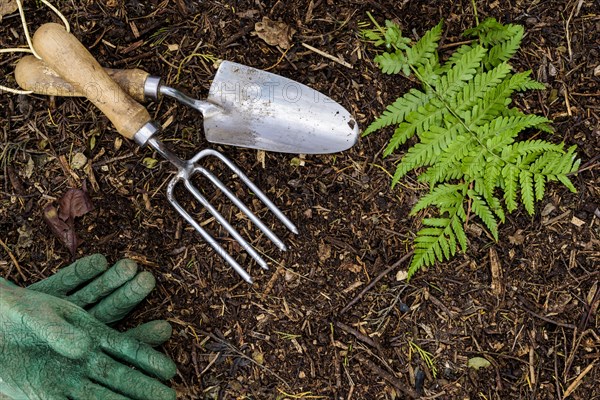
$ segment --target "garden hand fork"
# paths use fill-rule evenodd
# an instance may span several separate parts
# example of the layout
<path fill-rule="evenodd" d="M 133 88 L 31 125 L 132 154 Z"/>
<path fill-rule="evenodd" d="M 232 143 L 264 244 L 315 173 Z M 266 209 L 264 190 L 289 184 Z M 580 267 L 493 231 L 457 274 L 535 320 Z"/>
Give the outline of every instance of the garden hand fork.
<path fill-rule="evenodd" d="M 229 198 L 238 207 L 282 250 L 287 249 L 282 241 L 264 224 L 214 175 L 197 163 L 202 159 L 211 156 L 216 157 L 235 173 L 291 232 L 298 233 L 297 228 L 250 180 L 235 164 L 218 152 L 210 149 L 202 150 L 189 160 L 183 160 L 170 151 L 156 136 L 160 129 L 158 124 L 152 120 L 147 110 L 124 92 L 107 74 L 93 57 L 77 39 L 60 25 L 49 22 L 39 28 L 33 38 L 33 46 L 45 62 L 68 82 L 74 85 L 92 87 L 97 90 L 86 91 L 88 99 L 108 117 L 121 135 L 136 142 L 140 146 L 149 146 L 177 167 L 177 174 L 168 185 L 167 196 L 169 201 L 179 213 L 195 228 L 217 253 L 225 259 L 245 281 L 252 283 L 251 277 L 181 205 L 176 199 L 174 193 L 177 184 L 182 182 L 185 187 L 215 218 L 258 263 L 262 268 L 267 268 L 267 264 L 262 258 L 201 193 L 191 182 L 192 176 L 199 174 L 203 175 Z"/>

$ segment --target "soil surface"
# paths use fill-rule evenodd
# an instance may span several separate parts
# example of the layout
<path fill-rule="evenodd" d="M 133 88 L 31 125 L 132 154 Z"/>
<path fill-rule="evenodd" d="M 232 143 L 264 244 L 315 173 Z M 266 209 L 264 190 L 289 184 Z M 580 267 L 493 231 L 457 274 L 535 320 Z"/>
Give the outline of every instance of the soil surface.
<path fill-rule="evenodd" d="M 46 277 L 69 263 L 72 257 L 43 220 L 43 208 L 61 197 L 70 188 L 87 188 L 95 209 L 74 222 L 80 241 L 75 257 L 101 252 L 113 262 L 128 256 L 157 276 L 157 288 L 119 329 L 124 329 L 152 319 L 168 319 L 174 327 L 173 337 L 162 349 L 178 363 L 178 373 L 171 383 L 182 399 L 401 399 L 418 397 L 448 399 L 600 399 L 600 168 L 600 5 L 597 0 L 477 1 L 479 19 L 492 16 L 504 23 L 520 23 L 527 29 L 522 49 L 512 62 L 517 71 L 528 70 L 549 89 L 514 97 L 523 110 L 552 118 L 557 134 L 546 139 L 578 146 L 582 169 L 573 179 L 578 193 L 553 184 L 532 218 L 520 207 L 502 226 L 497 244 L 476 220 L 469 225 L 469 252 L 417 274 L 409 283 L 396 278 L 405 270 L 418 222 L 407 213 L 425 188 L 410 175 L 394 190 L 390 190 L 390 175 L 402 152 L 382 160 L 381 153 L 392 130 L 361 138 L 356 146 L 341 154 L 313 156 L 267 153 L 207 143 L 199 113 L 166 100 L 147 106 L 154 117 L 167 126 L 161 138 L 185 158 L 206 147 L 216 148 L 235 161 L 300 228 L 298 236 L 287 231 L 231 174 L 221 173 L 225 181 L 288 245 L 288 252 L 281 252 L 207 182 L 201 184 L 209 199 L 271 263 L 265 272 L 199 206 L 188 205 L 196 217 L 251 274 L 256 283 L 248 286 L 172 208 L 164 195 L 174 169 L 156 153 L 119 138 L 109 120 L 85 100 L 3 94 L 0 103 L 1 148 L 0 191 L 0 274 L 22 286 Z M 415 1 L 299 0 L 281 1 L 67 1 L 60 7 L 72 25 L 73 32 L 103 65 L 115 68 L 142 68 L 197 97 L 206 97 L 217 59 L 226 59 L 277 73 L 316 88 L 350 109 L 364 129 L 390 102 L 414 85 L 401 76 L 383 76 L 372 61 L 377 52 L 359 36 L 369 11 L 377 21 L 396 20 L 413 39 L 444 19 L 443 45 L 450 53 L 466 28 L 476 24 L 471 1 Z M 0 48 L 26 43 L 16 14 L 5 17 L 0 26 Z M 274 35 L 280 47 L 269 44 L 252 32 L 265 16 L 290 28 Z M 30 3 L 27 8 L 31 30 L 48 21 L 59 21 L 51 12 Z M 2 55 L 0 84 L 15 86 L 13 69 L 19 55 Z M 473 357 L 485 357 L 492 365 L 476 370 L 466 365 Z M 306 43 L 338 59 L 333 61 L 302 46 Z M 492 270 L 501 270 L 500 287 L 492 287 Z M 85 155 L 89 162 L 79 170 L 73 160 Z M 219 163 L 207 159 L 206 166 L 219 172 Z"/>

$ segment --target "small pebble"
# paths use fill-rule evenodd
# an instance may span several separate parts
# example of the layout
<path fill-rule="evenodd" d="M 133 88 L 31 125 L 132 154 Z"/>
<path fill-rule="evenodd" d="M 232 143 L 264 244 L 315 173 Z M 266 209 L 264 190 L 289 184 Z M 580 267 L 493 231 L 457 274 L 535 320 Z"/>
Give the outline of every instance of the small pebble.
<path fill-rule="evenodd" d="M 400 302 L 399 307 L 399 309 L 402 313 L 406 313 L 410 311 L 410 307 L 407 304 Z"/>

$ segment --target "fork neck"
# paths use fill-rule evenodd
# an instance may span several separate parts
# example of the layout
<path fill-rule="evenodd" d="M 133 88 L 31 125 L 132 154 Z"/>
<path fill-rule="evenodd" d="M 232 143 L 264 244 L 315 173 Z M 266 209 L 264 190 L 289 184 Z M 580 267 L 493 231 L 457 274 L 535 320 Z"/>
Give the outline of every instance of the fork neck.
<path fill-rule="evenodd" d="M 136 143 L 142 147 L 148 146 L 158 152 L 162 157 L 166 159 L 179 169 L 185 169 L 186 163 L 174 153 L 166 147 L 166 145 L 154 136 L 160 131 L 159 125 L 153 121 L 147 123 L 135 134 L 134 139 Z"/>
<path fill-rule="evenodd" d="M 186 162 L 184 161 L 176 155 L 171 150 L 166 147 L 164 143 L 157 139 L 153 137 L 148 140 L 147 144 L 164 158 L 170 162 L 181 171 L 186 169 Z"/>

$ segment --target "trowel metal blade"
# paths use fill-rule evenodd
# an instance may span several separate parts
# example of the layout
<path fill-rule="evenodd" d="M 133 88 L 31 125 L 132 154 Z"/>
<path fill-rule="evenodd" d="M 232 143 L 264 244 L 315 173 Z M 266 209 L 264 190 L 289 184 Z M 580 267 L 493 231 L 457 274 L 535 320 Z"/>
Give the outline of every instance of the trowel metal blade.
<path fill-rule="evenodd" d="M 261 70 L 223 60 L 214 78 L 207 101 L 217 106 L 213 112 L 204 113 L 204 126 L 206 138 L 210 142 L 287 153 L 312 154 L 336 153 L 350 148 L 356 143 L 359 132 L 358 124 L 349 112 L 336 102 L 323 94 L 300 83 L 284 77 Z"/>

